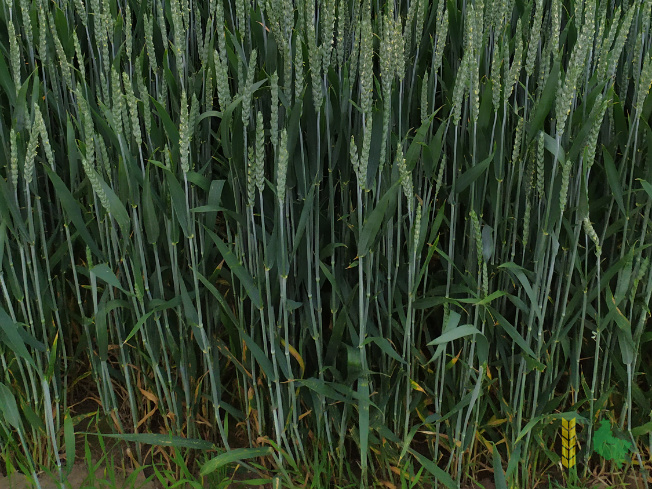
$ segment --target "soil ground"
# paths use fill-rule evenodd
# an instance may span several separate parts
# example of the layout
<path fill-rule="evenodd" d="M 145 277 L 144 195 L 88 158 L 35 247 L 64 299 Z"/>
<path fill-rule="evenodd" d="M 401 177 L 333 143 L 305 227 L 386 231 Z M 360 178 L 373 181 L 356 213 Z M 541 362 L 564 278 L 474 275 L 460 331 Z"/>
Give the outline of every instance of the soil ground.
<path fill-rule="evenodd" d="M 138 474 L 132 485 L 124 486 L 125 478 L 119 474 L 115 474 L 117 485 L 103 484 L 99 481 L 109 480 L 109 475 L 104 473 L 106 469 L 100 468 L 96 471 L 94 483 L 89 482 L 89 476 L 87 468 L 81 464 L 74 467 L 68 479 L 68 488 L 75 489 L 108 489 L 128 487 L 135 489 L 157 489 L 161 487 L 159 483 L 154 481 L 146 482 L 146 478 L 142 472 Z M 586 485 L 586 489 L 644 489 L 644 485 L 642 477 L 629 476 L 622 484 L 612 482 L 606 477 L 596 477 Z M 35 487 L 21 474 L 15 474 L 10 478 L 0 477 L 0 489 L 31 489 Z M 463 489 L 495 489 L 495 485 L 492 479 L 484 477 L 479 483 L 464 487 Z M 57 483 L 48 477 L 40 477 L 41 489 L 59 489 Z M 548 489 L 547 483 L 541 483 L 537 486 Z M 245 487 L 234 482 L 233 487 Z"/>
<path fill-rule="evenodd" d="M 87 465 L 80 463 L 76 463 L 67 479 L 68 483 L 63 487 L 71 489 L 160 489 L 164 488 L 155 477 L 148 477 L 142 470 L 130 477 L 124 473 L 121 467 L 115 467 L 112 474 L 107 465 L 100 465 L 95 472 L 94 477 L 90 476 Z M 605 470 L 593 473 L 583 487 L 587 489 L 644 489 L 645 485 L 641 474 L 637 474 L 634 468 L 629 469 L 627 475 L 622 477 L 617 474 L 609 473 Z M 22 474 L 14 474 L 10 477 L 4 477 L 0 475 L 0 489 L 31 489 L 35 487 L 31 481 Z M 496 489 L 492 475 L 489 471 L 489 476 L 483 476 L 476 483 L 463 485 L 461 489 Z M 44 474 L 39 476 L 40 489 L 61 489 L 55 476 Z M 245 480 L 256 477 L 241 472 L 236 474 L 229 487 L 236 488 L 252 487 L 237 481 L 237 479 Z M 540 480 L 534 481 L 531 489 L 546 489 L 566 486 L 562 484 L 558 486 L 548 483 L 547 477 Z M 652 488 L 652 477 L 648 477 L 648 482 Z M 272 484 L 255 487 L 265 489 Z M 305 487 L 310 487 L 309 480 Z"/>
<path fill-rule="evenodd" d="M 73 489 L 85 489 L 122 488 L 133 487 L 133 489 L 157 489 L 159 485 L 152 482 L 146 482 L 146 478 L 142 471 L 138 473 L 133 484 L 125 485 L 125 478 L 119 473 L 114 474 L 116 482 L 115 487 L 111 481 L 111 475 L 106 473 L 106 468 L 101 467 L 96 470 L 94 479 L 89 477 L 88 468 L 82 464 L 76 464 L 67 479 L 68 483 L 65 487 Z M 10 477 L 0 477 L 0 489 L 30 489 L 36 487 L 23 474 L 14 474 Z M 38 477 L 42 489 L 60 489 L 57 481 L 46 475 Z M 107 484 L 103 484 L 102 481 L 107 481 Z"/>

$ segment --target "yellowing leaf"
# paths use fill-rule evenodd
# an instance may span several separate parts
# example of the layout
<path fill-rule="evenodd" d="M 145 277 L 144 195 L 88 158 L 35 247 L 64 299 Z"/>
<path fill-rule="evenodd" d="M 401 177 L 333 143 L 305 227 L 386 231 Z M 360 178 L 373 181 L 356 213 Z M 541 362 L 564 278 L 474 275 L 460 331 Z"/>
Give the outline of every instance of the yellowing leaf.
<path fill-rule="evenodd" d="M 410 379 L 410 382 L 413 389 L 423 393 L 426 394 L 425 390 L 417 383 L 414 380 Z"/>
<path fill-rule="evenodd" d="M 288 345 L 288 349 L 290 353 L 295 359 L 299 364 L 301 371 L 301 376 L 302 378 L 305 371 L 305 365 L 303 360 L 301 356 L 298 352 L 292 345 Z M 281 338 L 281 343 L 284 348 L 286 344 L 283 338 Z"/>

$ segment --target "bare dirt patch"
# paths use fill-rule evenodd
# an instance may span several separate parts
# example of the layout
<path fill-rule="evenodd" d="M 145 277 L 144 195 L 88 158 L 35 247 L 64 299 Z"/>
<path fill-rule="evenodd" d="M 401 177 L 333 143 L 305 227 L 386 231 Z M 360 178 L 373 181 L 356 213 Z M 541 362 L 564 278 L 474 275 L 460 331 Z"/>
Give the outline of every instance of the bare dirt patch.
<path fill-rule="evenodd" d="M 120 468 L 110 473 L 108 467 L 99 467 L 94 474 L 90 474 L 88 467 L 82 464 L 75 464 L 67 478 L 63 487 L 74 489 L 102 489 L 106 488 L 157 489 L 161 486 L 150 479 L 148 482 L 142 470 L 130 475 L 122 474 Z M 33 481 L 22 474 L 13 474 L 7 477 L 0 477 L 0 489 L 32 489 L 36 487 Z M 58 489 L 62 486 L 55 475 L 39 474 L 39 483 L 42 489 Z"/>

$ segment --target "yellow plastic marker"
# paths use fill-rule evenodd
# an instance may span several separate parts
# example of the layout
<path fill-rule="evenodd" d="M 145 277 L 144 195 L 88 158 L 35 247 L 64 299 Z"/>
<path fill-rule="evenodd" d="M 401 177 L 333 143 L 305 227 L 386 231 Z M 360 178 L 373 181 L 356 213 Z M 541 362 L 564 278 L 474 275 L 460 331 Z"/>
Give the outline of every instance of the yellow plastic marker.
<path fill-rule="evenodd" d="M 562 446 L 562 464 L 569 469 L 575 465 L 576 461 L 576 442 L 577 444 L 576 435 L 576 418 L 569 419 L 571 420 L 562 419 L 562 428 L 561 432 Z"/>

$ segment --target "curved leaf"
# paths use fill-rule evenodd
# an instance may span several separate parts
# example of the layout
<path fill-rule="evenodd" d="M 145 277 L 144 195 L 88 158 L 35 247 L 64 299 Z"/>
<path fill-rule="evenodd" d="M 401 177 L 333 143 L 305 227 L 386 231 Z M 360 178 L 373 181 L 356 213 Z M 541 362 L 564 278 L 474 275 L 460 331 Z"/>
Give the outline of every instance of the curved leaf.
<path fill-rule="evenodd" d="M 228 464 L 254 458 L 271 455 L 274 450 L 270 447 L 261 447 L 259 448 L 241 448 L 230 450 L 210 460 L 201 468 L 200 473 L 201 476 L 205 476 L 217 470 L 221 467 Z"/>

